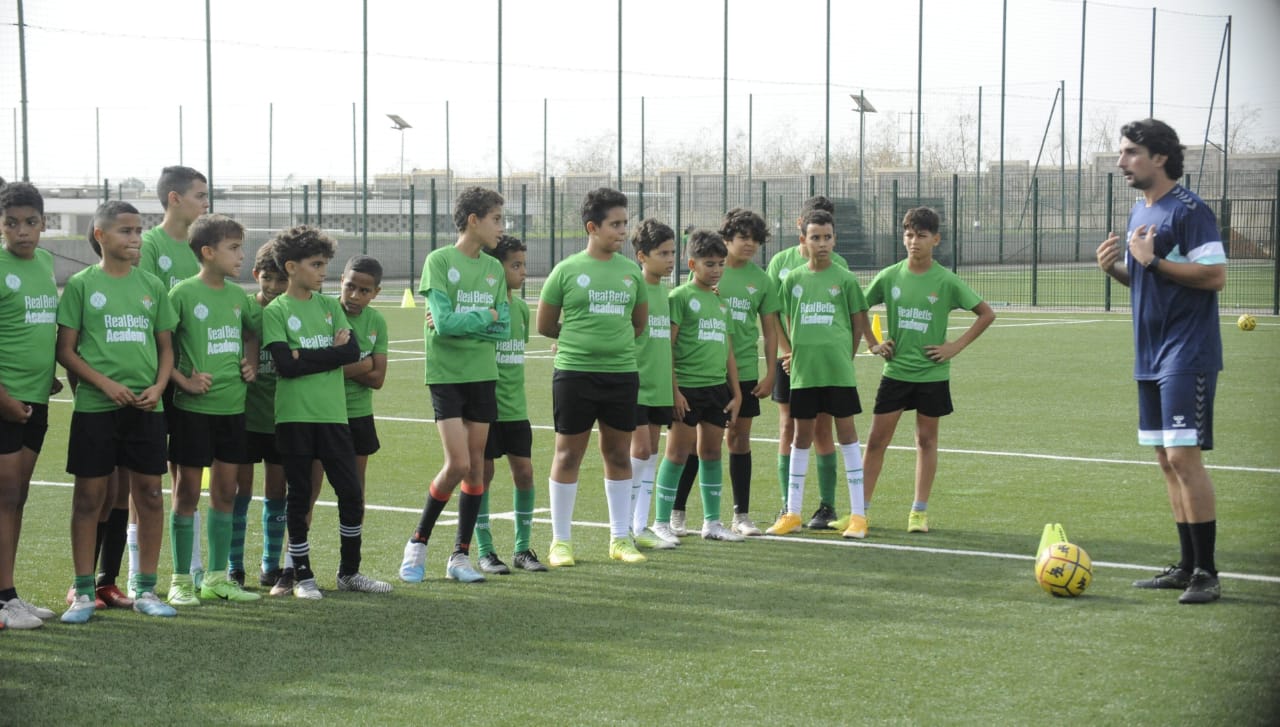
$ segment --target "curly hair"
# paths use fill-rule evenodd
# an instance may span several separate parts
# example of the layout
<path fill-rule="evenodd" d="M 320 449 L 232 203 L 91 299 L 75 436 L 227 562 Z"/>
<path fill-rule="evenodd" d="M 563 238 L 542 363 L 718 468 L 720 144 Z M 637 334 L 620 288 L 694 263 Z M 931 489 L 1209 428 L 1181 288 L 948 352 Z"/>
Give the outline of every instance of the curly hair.
<path fill-rule="evenodd" d="M 37 188 L 30 183 L 17 181 L 6 185 L 0 179 L 0 210 L 19 207 L 30 207 L 36 210 L 42 216 L 44 212 L 44 205 L 42 196 Z"/>
<path fill-rule="evenodd" d="M 274 259 L 278 268 L 282 271 L 287 271 L 286 263 L 290 261 L 295 262 L 318 255 L 330 260 L 336 255 L 337 243 L 320 229 L 309 225 L 300 225 L 278 232 L 272 242 Z"/>
<path fill-rule="evenodd" d="M 751 239 L 760 244 L 766 243 L 770 235 L 770 231 L 766 222 L 761 216 L 750 210 L 742 208 L 734 208 L 725 214 L 718 233 L 727 241 L 740 235 Z"/>
<path fill-rule="evenodd" d="M 277 276 L 285 276 L 284 272 L 277 264 L 274 255 L 274 240 L 269 240 L 259 247 L 256 253 L 254 263 L 252 270 L 256 273 L 268 273 Z"/>
<path fill-rule="evenodd" d="M 692 259 L 703 259 L 713 257 L 727 257 L 728 253 L 724 240 L 720 234 L 708 229 L 698 228 L 690 234 L 687 246 L 688 256 Z"/>
<path fill-rule="evenodd" d="M 585 197 L 581 207 L 581 217 L 584 227 L 589 223 L 600 225 L 604 220 L 610 210 L 620 207 L 624 208 L 628 207 L 628 197 L 618 190 L 602 187 L 591 191 Z"/>
<path fill-rule="evenodd" d="M 909 210 L 905 213 L 902 224 L 904 230 L 910 229 L 920 233 L 938 234 L 940 230 L 940 217 L 936 211 L 928 207 L 917 207 Z"/>
<path fill-rule="evenodd" d="M 1153 155 L 1158 154 L 1166 156 L 1164 167 L 1166 175 L 1172 180 L 1178 180 L 1183 176 L 1184 156 L 1185 147 L 1181 143 L 1175 130 L 1163 121 L 1148 118 L 1125 124 L 1121 130 L 1121 137 L 1126 138 L 1136 144 L 1143 146 Z"/>
<path fill-rule="evenodd" d="M 461 232 L 466 231 L 470 215 L 474 214 L 479 218 L 485 218 L 494 208 L 503 206 L 505 201 L 502 195 L 495 191 L 476 186 L 472 186 L 464 189 L 458 196 L 453 213 L 453 218 L 458 231 Z"/>
<path fill-rule="evenodd" d="M 494 248 L 483 250 L 488 254 L 501 262 L 505 262 L 508 256 L 513 253 L 527 251 L 527 247 L 523 241 L 519 238 L 508 234 L 502 234 Z"/>
<path fill-rule="evenodd" d="M 649 254 L 655 249 L 669 240 L 675 240 L 675 234 L 672 228 L 654 218 L 646 218 L 640 222 L 632 234 L 631 243 L 637 253 Z"/>

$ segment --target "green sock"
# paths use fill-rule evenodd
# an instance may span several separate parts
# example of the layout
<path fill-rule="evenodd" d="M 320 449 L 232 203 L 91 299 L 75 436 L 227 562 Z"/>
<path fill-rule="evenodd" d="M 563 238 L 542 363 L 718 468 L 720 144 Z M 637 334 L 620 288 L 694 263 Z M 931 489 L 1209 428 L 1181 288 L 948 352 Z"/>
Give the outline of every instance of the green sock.
<path fill-rule="evenodd" d="M 136 575 L 136 591 L 139 595 L 148 592 L 154 593 L 157 581 L 157 575 L 154 573 L 140 573 Z"/>
<path fill-rule="evenodd" d="M 684 467 L 685 462 L 673 463 L 664 456 L 661 460 L 655 478 L 655 523 L 669 523 L 677 493 L 679 480 Z"/>
<path fill-rule="evenodd" d="M 781 501 L 784 511 L 787 505 L 789 487 L 789 482 L 790 454 L 779 454 L 777 459 L 778 475 L 778 479 L 780 486 Z"/>
<path fill-rule="evenodd" d="M 833 452 L 829 454 L 817 454 L 817 464 L 820 496 L 821 504 L 834 508 L 835 501 L 837 466 L 837 454 Z"/>
<path fill-rule="evenodd" d="M 207 528 L 207 537 L 209 548 L 209 558 L 206 566 L 208 573 L 224 573 L 227 569 L 233 525 L 233 514 L 219 511 L 210 506 L 206 512 Z"/>
<path fill-rule="evenodd" d="M 231 537 L 228 563 L 230 570 L 244 571 L 244 548 L 247 525 L 247 513 L 252 500 L 252 496 L 235 496 L 233 503 Z"/>
<path fill-rule="evenodd" d="M 263 542 L 262 571 L 269 572 L 279 568 L 287 522 L 285 499 L 264 499 L 263 514 Z"/>
<path fill-rule="evenodd" d="M 170 538 L 174 575 L 189 575 L 191 566 L 193 535 L 193 516 L 182 516 L 171 512 L 170 519 Z"/>
<path fill-rule="evenodd" d="M 699 473 L 700 491 L 704 514 L 704 521 L 719 521 L 721 510 L 721 497 L 723 474 L 721 460 L 707 461 L 699 460 Z"/>
<path fill-rule="evenodd" d="M 74 578 L 74 585 L 77 596 L 84 595 L 93 598 L 95 590 L 95 574 L 89 574 L 87 575 L 76 575 Z"/>
<path fill-rule="evenodd" d="M 535 505 L 535 491 L 531 488 L 527 490 L 514 490 L 513 497 L 515 516 L 515 533 L 514 552 L 522 552 L 530 549 L 533 513 Z"/>
<path fill-rule="evenodd" d="M 477 547 L 477 554 L 479 558 L 494 553 L 489 513 L 490 487 L 486 487 L 481 497 L 474 533 L 474 537 Z"/>

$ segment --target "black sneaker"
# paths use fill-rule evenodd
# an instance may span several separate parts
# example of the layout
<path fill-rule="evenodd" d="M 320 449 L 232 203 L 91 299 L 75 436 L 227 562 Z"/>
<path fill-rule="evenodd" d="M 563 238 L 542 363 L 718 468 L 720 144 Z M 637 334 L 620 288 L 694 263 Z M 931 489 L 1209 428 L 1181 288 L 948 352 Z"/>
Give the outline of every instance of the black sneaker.
<path fill-rule="evenodd" d="M 498 558 L 494 552 L 478 558 L 478 564 L 481 571 L 488 574 L 509 575 L 511 572 L 510 568 Z"/>
<path fill-rule="evenodd" d="M 1187 588 L 1179 598 L 1179 604 L 1199 604 L 1208 603 L 1220 599 L 1221 591 L 1218 576 L 1203 569 L 1197 567 L 1192 574 Z"/>
<path fill-rule="evenodd" d="M 1171 565 L 1162 572 L 1149 579 L 1138 580 L 1133 582 L 1133 587 L 1144 589 L 1173 589 L 1182 590 L 1187 588 L 1193 574 L 1177 565 Z"/>
<path fill-rule="evenodd" d="M 228 578 L 238 584 L 243 589 L 245 581 L 246 575 L 245 571 L 241 569 L 228 570 Z"/>
<path fill-rule="evenodd" d="M 275 585 L 279 579 L 281 574 L 281 568 L 274 568 L 270 570 L 261 572 L 259 578 L 259 585 L 264 588 L 269 588 Z"/>
<path fill-rule="evenodd" d="M 547 566 L 540 562 L 533 550 L 527 550 L 518 552 L 514 555 L 513 562 L 516 568 L 531 572 L 544 572 L 548 570 Z"/>
<path fill-rule="evenodd" d="M 835 510 L 830 506 L 825 504 L 821 504 L 805 527 L 809 529 L 818 530 L 823 530 L 830 529 L 830 523 L 838 519 Z"/>
<path fill-rule="evenodd" d="M 287 568 L 280 571 L 279 577 L 270 592 L 270 596 L 278 596 L 291 595 L 296 584 L 296 574 L 294 568 Z"/>

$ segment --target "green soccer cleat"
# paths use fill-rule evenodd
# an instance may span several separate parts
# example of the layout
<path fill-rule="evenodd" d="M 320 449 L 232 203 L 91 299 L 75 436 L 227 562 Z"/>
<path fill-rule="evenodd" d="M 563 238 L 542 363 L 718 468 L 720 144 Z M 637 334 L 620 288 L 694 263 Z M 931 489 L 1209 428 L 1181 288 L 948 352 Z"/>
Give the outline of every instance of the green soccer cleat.
<path fill-rule="evenodd" d="M 647 557 L 638 551 L 634 543 L 629 536 L 621 538 L 615 538 L 611 540 L 609 548 L 609 558 L 630 564 L 642 563 L 647 561 Z"/>
<path fill-rule="evenodd" d="M 199 606 L 201 602 L 197 595 L 197 591 L 191 576 L 175 574 L 171 579 L 167 600 L 170 605 L 182 607 L 191 606 Z"/>
<path fill-rule="evenodd" d="M 571 543 L 567 541 L 553 541 L 548 552 L 548 564 L 552 567 L 571 567 L 575 565 L 575 560 Z"/>
<path fill-rule="evenodd" d="M 671 542 L 664 538 L 659 536 L 654 530 L 646 528 L 633 535 L 634 544 L 639 548 L 654 549 L 671 549 L 678 546 L 678 540 L 675 542 Z"/>
<path fill-rule="evenodd" d="M 261 596 L 259 594 L 246 591 L 236 582 L 223 573 L 213 572 L 207 572 L 204 577 L 200 590 L 200 598 L 206 600 L 222 600 L 234 602 L 250 602 L 260 600 Z"/>
<path fill-rule="evenodd" d="M 927 533 L 929 532 L 927 511 L 920 511 L 912 510 L 909 514 L 909 518 L 907 530 L 908 533 Z"/>

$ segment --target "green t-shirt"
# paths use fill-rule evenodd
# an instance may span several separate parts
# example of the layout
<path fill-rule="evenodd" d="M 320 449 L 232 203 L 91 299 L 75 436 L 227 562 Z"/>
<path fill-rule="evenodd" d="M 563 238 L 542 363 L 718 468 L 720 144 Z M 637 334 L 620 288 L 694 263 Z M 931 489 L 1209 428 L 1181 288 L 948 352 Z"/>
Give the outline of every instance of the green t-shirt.
<path fill-rule="evenodd" d="M 275 298 L 263 312 L 263 347 L 278 342 L 286 342 L 290 350 L 330 348 L 338 330 L 352 328 L 337 299 L 317 293 L 304 302 L 286 293 Z M 279 377 L 276 382 L 275 423 L 348 423 L 343 373 L 340 367 L 328 371 L 291 378 Z"/>
<path fill-rule="evenodd" d="M 726 383 L 729 346 L 729 316 L 727 307 L 714 291 L 702 290 L 691 280 L 671 291 L 669 298 L 671 324 L 679 329 L 672 343 L 675 378 L 682 388 L 714 386 Z"/>
<path fill-rule="evenodd" d="M 506 306 L 507 291 L 504 271 L 500 262 L 492 256 L 482 253 L 473 259 L 452 245 L 430 253 L 425 261 L 419 291 L 428 298 L 433 291 L 446 296 L 457 321 L 435 320 L 433 326 L 424 325 L 425 369 L 425 384 L 438 384 L 495 381 L 498 375 L 495 359 L 495 342 L 507 335 L 485 335 L 502 331 L 488 311 Z"/>
<path fill-rule="evenodd" d="M 868 308 L 865 299 L 855 276 L 847 270 L 833 264 L 824 270 L 815 272 L 804 266 L 792 270 L 782 282 L 788 294 L 784 300 L 787 315 L 791 322 L 791 339 L 793 352 L 791 362 L 791 389 L 826 387 L 856 387 L 853 357 L 854 345 L 851 316 Z"/>
<path fill-rule="evenodd" d="M 920 274 L 910 272 L 907 259 L 881 270 L 867 287 L 866 297 L 868 305 L 885 304 L 887 323 L 882 335 L 894 341 L 894 356 L 884 365 L 884 375 L 897 380 L 911 382 L 935 382 L 949 379 L 950 362 L 937 363 L 928 358 L 923 347 L 945 343 L 950 310 L 957 309 L 971 310 L 982 302 L 981 298 L 949 269 L 935 261 L 927 272 Z"/>
<path fill-rule="evenodd" d="M 249 314 L 245 324 L 253 329 L 260 342 L 258 370 L 255 379 L 247 385 L 245 404 L 246 428 L 249 432 L 270 434 L 274 433 L 274 405 L 277 377 L 273 357 L 262 342 L 263 338 L 263 315 L 264 307 L 259 304 L 255 294 L 248 294 L 245 309 Z"/>
<path fill-rule="evenodd" d="M 753 262 L 747 261 L 741 268 L 733 268 L 726 265 L 718 288 L 720 296 L 730 311 L 730 334 L 733 340 L 738 377 L 741 382 L 759 380 L 759 366 L 757 344 L 760 334 L 758 320 L 762 316 L 778 312 L 781 308 L 776 285 L 771 283 L 768 274 Z"/>
<path fill-rule="evenodd" d="M 160 224 L 143 234 L 138 267 L 156 276 L 165 286 L 167 290 L 171 289 L 179 282 L 199 274 L 201 270 L 199 261 L 186 241 L 179 241 L 169 236 Z"/>
<path fill-rule="evenodd" d="M 57 312 L 58 325 L 79 331 L 77 352 L 91 368 L 137 394 L 155 384 L 158 366 L 158 353 L 155 338 L 156 332 L 173 331 L 177 321 L 164 285 L 159 279 L 143 270 L 132 267 L 124 277 L 112 277 L 95 264 L 75 274 L 67 281 Z M 104 412 L 120 408 L 96 387 L 85 383 L 76 388 L 74 410 L 81 412 Z M 157 405 L 156 411 L 162 411 L 162 405 Z"/>
<path fill-rule="evenodd" d="M 561 308 L 562 322 L 554 365 L 559 370 L 616 373 L 637 371 L 634 330 L 631 318 L 635 306 L 649 302 L 642 272 L 637 264 L 620 254 L 615 254 L 607 261 L 599 260 L 582 251 L 566 258 L 555 266 L 541 291 L 541 301 Z"/>
<path fill-rule="evenodd" d="M 47 404 L 54 375 L 57 328 L 58 292 L 54 276 L 53 256 L 46 250 L 37 247 L 31 260 L 15 257 L 6 249 L 0 246 L 0 277 L 4 278 L 0 290 L 0 339 L 7 352 L 0 357 L 0 381 L 13 399 L 34 404 Z"/>
<path fill-rule="evenodd" d="M 786 319 L 788 306 L 787 301 L 789 296 L 782 286 L 783 279 L 793 270 L 807 265 L 807 259 L 803 254 L 800 246 L 796 245 L 781 251 L 773 256 L 770 260 L 767 269 L 768 276 L 774 282 L 779 301 L 782 327 L 785 334 L 790 336 L 790 323 Z M 848 266 L 843 256 L 832 253 L 832 264 L 846 270 Z"/>
<path fill-rule="evenodd" d="M 640 337 L 635 339 L 639 377 L 638 405 L 658 408 L 673 406 L 671 324 L 668 294 L 661 282 L 651 285 L 646 282 L 648 305 L 648 323 Z"/>
<path fill-rule="evenodd" d="M 169 297 L 178 319 L 174 334 L 175 366 L 184 376 L 191 376 L 194 371 L 211 374 L 211 386 L 204 395 L 191 395 L 175 387 L 173 405 L 185 411 L 211 415 L 234 415 L 244 412 L 246 385 L 241 376 L 240 361 L 244 358 L 243 335 L 245 310 L 248 306 L 245 291 L 238 285 L 228 280 L 221 289 L 212 289 L 198 276 L 182 280 L 170 290 Z"/>
<path fill-rule="evenodd" d="M 386 355 L 388 350 L 388 332 L 386 320 L 379 310 L 367 306 L 358 316 L 348 316 L 353 336 L 357 340 L 362 360 L 374 354 Z M 344 378 L 347 413 L 349 419 L 371 416 L 373 412 L 373 389 L 352 379 Z"/>
<path fill-rule="evenodd" d="M 528 419 L 525 386 L 525 352 L 529 337 L 530 310 L 526 302 L 518 296 L 510 296 L 511 309 L 509 334 L 507 339 L 496 343 L 496 362 L 498 374 L 496 393 L 498 408 L 498 422 L 523 421 Z"/>

